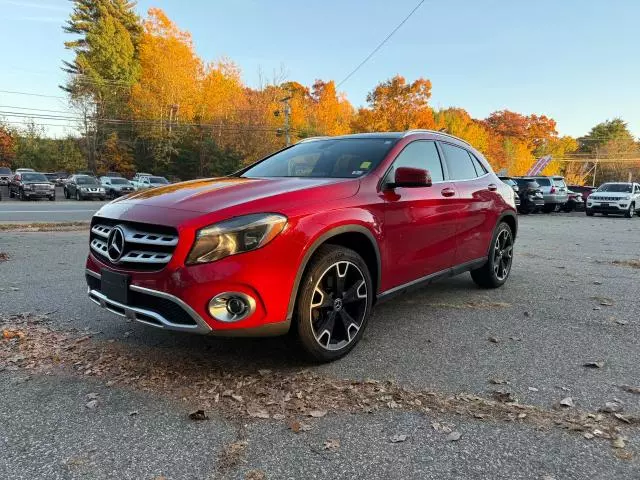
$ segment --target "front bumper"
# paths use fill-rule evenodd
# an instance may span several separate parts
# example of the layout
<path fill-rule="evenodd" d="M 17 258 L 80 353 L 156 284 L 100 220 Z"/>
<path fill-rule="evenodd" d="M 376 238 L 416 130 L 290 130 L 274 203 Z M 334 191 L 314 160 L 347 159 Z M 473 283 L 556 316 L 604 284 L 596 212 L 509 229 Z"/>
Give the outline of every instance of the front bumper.
<path fill-rule="evenodd" d="M 300 259 L 291 254 L 291 241 L 278 237 L 266 246 L 254 251 L 232 256 L 207 264 L 186 266 L 176 261 L 157 271 L 123 270 L 119 267 L 107 264 L 90 252 L 86 265 L 86 275 L 91 301 L 112 312 L 158 328 L 224 336 L 272 336 L 284 334 L 289 330 L 291 319 L 289 307 Z M 210 299 L 226 292 L 237 292 L 255 300 L 255 308 L 249 316 L 235 322 L 221 321 L 211 315 L 208 308 Z M 131 296 L 126 306 L 104 296 L 100 289 L 100 276 L 103 269 L 129 275 Z M 177 249 L 174 256 L 183 258 Z M 161 302 L 147 296 L 162 298 Z M 191 248 L 189 244 L 184 254 Z"/>
<path fill-rule="evenodd" d="M 36 191 L 24 190 L 24 194 L 26 198 L 51 198 L 55 196 L 55 190 L 41 191 Z"/>
<path fill-rule="evenodd" d="M 587 203 L 587 209 L 594 212 L 605 213 L 622 214 L 626 212 L 629 208 L 630 202 L 629 200 L 625 200 L 618 202 L 613 201 L 605 202 L 599 202 L 588 200 Z"/>

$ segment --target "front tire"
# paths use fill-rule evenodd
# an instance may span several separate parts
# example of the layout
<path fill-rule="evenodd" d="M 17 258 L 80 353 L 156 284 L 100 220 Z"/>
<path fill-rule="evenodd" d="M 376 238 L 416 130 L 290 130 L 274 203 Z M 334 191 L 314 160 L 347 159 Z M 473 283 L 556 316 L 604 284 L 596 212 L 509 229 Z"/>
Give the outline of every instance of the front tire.
<path fill-rule="evenodd" d="M 20 202 L 21 201 L 26 201 L 27 199 L 27 198 L 23 190 L 20 190 L 19 195 Z"/>
<path fill-rule="evenodd" d="M 586 216 L 592 217 L 594 216 L 594 212 L 590 209 L 587 209 L 585 210 Z"/>
<path fill-rule="evenodd" d="M 503 285 L 507 280 L 511 270 L 513 255 L 513 235 L 511 229 L 507 223 L 503 222 L 499 225 L 492 239 L 489 254 L 487 261 L 482 267 L 471 271 L 472 278 L 476 284 L 482 288 L 497 288 Z"/>
<path fill-rule="evenodd" d="M 68 191 L 66 188 L 63 190 L 64 196 L 66 199 L 70 199 L 70 196 Z"/>
<path fill-rule="evenodd" d="M 298 294 L 295 313 L 295 332 L 300 345 L 309 358 L 317 362 L 327 362 L 335 360 L 345 355 L 356 345 L 363 335 L 372 309 L 374 289 L 369 270 L 361 256 L 351 249 L 333 245 L 324 245 L 319 248 L 307 267 Z"/>
<path fill-rule="evenodd" d="M 628 218 L 633 218 L 633 217 L 635 214 L 635 204 L 633 203 L 631 203 L 628 210 L 625 213 L 625 217 Z"/>
<path fill-rule="evenodd" d="M 75 197 L 77 201 L 79 201 L 83 200 L 82 196 L 80 195 L 79 191 L 76 190 L 76 192 Z"/>

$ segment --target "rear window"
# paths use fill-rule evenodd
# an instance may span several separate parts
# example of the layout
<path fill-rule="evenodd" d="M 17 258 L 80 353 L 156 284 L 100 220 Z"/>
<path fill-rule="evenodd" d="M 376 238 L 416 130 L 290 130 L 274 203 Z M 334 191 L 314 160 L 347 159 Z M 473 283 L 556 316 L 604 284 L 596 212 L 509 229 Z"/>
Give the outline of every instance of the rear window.
<path fill-rule="evenodd" d="M 566 187 L 566 185 L 564 179 L 560 178 L 554 178 L 553 181 L 554 186 L 559 187 Z"/>
<path fill-rule="evenodd" d="M 547 178 L 540 178 L 535 181 L 541 186 L 551 186 L 551 181 Z"/>

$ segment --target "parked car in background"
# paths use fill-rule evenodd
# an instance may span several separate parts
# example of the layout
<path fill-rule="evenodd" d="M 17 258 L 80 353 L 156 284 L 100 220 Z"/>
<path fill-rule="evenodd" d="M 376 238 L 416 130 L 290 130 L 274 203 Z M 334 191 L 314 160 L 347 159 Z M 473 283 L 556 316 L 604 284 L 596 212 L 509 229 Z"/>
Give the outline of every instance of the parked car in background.
<path fill-rule="evenodd" d="M 66 199 L 73 198 L 77 200 L 93 199 L 106 200 L 106 192 L 98 180 L 94 176 L 76 174 L 69 177 L 64 187 L 64 194 Z"/>
<path fill-rule="evenodd" d="M 124 176 L 118 172 L 108 171 L 103 176 L 103 177 L 120 178 L 124 178 Z"/>
<path fill-rule="evenodd" d="M 568 199 L 562 208 L 562 212 L 563 211 L 568 213 L 574 211 L 585 211 L 585 202 L 581 193 L 573 191 L 569 189 L 567 191 Z"/>
<path fill-rule="evenodd" d="M 51 201 L 55 201 L 55 185 L 48 180 L 42 173 L 32 172 L 17 172 L 12 178 L 9 184 L 9 198 L 17 197 L 23 201 L 32 199 L 47 198 Z"/>
<path fill-rule="evenodd" d="M 614 214 L 621 214 L 628 218 L 632 218 L 640 206 L 640 184 L 636 183 L 618 182 L 610 182 L 601 185 L 597 190 L 588 197 L 586 211 L 586 216 L 592 216 L 596 213 L 602 213 L 603 215 Z"/>
<path fill-rule="evenodd" d="M 31 168 L 17 168 L 15 172 L 16 174 L 19 173 L 31 172 L 35 172 L 35 170 Z"/>
<path fill-rule="evenodd" d="M 521 202 L 519 195 L 519 187 L 517 183 L 513 178 L 504 176 L 499 176 L 498 178 L 504 183 L 512 187 L 513 190 L 515 195 L 515 205 L 517 209 L 519 209 Z"/>
<path fill-rule="evenodd" d="M 133 184 L 129 181 L 124 178 L 120 177 L 103 176 L 99 178 L 102 186 L 105 190 L 107 197 L 113 199 L 121 196 L 126 195 L 135 191 Z"/>
<path fill-rule="evenodd" d="M 69 176 L 68 172 L 63 171 L 59 171 L 55 173 L 56 177 L 56 178 L 55 182 L 56 186 L 64 186 L 65 179 L 66 180 Z"/>
<path fill-rule="evenodd" d="M 57 178 L 57 174 L 52 172 L 51 173 L 47 172 L 43 172 L 43 174 L 48 180 L 49 181 L 55 185 L 56 183 Z"/>
<path fill-rule="evenodd" d="M 534 178 L 538 183 L 543 194 L 545 204 L 542 212 L 549 213 L 561 209 L 568 200 L 567 187 L 563 177 L 559 176 L 535 176 Z"/>
<path fill-rule="evenodd" d="M 520 206 L 518 210 L 520 213 L 527 214 L 539 212 L 544 208 L 545 203 L 542 191 L 539 184 L 534 178 L 524 177 L 514 177 L 515 182 L 518 184 L 519 188 Z"/>
<path fill-rule="evenodd" d="M 134 183 L 139 181 L 141 177 L 149 177 L 154 175 L 150 173 L 140 172 L 136 172 L 131 180 L 133 184 Z"/>
<path fill-rule="evenodd" d="M 263 159 L 229 177 L 188 182 L 129 195 L 103 206 L 92 218 L 86 272 L 89 299 L 109 312 L 161 329 L 204 334 L 266 336 L 290 333 L 314 361 L 332 361 L 348 353 L 364 334 L 374 303 L 421 284 L 468 271 L 480 288 L 498 288 L 507 281 L 512 263 L 517 226 L 513 189 L 501 182 L 481 153 L 462 140 L 438 132 L 412 131 L 401 133 L 364 134 L 305 140 Z"/>
<path fill-rule="evenodd" d="M 0 167 L 0 185 L 8 185 L 11 178 L 13 174 L 11 169 L 8 167 Z"/>
<path fill-rule="evenodd" d="M 168 185 L 169 181 L 165 177 L 157 176 L 140 176 L 131 182 L 136 190 L 143 190 L 156 187 Z"/>
<path fill-rule="evenodd" d="M 581 194 L 584 202 L 586 203 L 587 199 L 592 192 L 596 191 L 596 187 L 588 186 L 573 185 L 569 185 L 568 188 L 571 191 L 576 192 Z"/>

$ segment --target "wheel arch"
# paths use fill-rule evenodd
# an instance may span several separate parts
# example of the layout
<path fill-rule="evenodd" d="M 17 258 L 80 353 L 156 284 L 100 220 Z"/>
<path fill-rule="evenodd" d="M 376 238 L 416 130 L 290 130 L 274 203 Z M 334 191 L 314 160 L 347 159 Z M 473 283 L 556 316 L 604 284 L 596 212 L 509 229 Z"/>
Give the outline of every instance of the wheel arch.
<path fill-rule="evenodd" d="M 290 298 L 287 314 L 287 320 L 291 320 L 293 315 L 301 281 L 305 273 L 309 262 L 320 246 L 328 244 L 343 246 L 351 249 L 360 254 L 370 270 L 371 276 L 374 283 L 374 291 L 376 294 L 380 285 L 381 273 L 381 258 L 378 244 L 375 237 L 371 231 L 362 225 L 352 224 L 340 226 L 332 229 L 318 236 L 307 250 L 299 266 L 294 282 Z"/>

